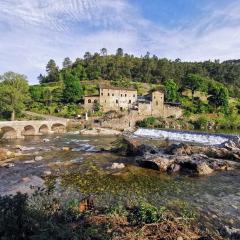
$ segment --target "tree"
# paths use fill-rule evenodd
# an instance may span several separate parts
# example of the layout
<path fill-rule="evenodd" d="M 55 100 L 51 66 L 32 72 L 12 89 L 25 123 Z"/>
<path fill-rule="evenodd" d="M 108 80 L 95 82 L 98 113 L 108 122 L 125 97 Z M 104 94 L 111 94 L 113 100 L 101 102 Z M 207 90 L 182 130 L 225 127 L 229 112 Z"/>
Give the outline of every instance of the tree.
<path fill-rule="evenodd" d="M 211 89 L 211 94 L 208 98 L 208 102 L 210 106 L 211 105 L 215 107 L 215 110 L 220 107 L 220 110 L 225 113 L 227 113 L 229 109 L 229 94 L 227 88 L 223 86 L 216 85 L 216 87 Z"/>
<path fill-rule="evenodd" d="M 83 90 L 81 86 L 80 82 L 78 78 L 72 74 L 68 72 L 66 72 L 64 77 L 64 81 L 63 98 L 63 102 L 68 103 L 76 103 L 81 99 L 83 94 Z"/>
<path fill-rule="evenodd" d="M 185 77 L 184 86 L 185 87 L 191 90 L 192 96 L 192 102 L 194 99 L 194 95 L 195 91 L 200 90 L 205 90 L 207 86 L 207 82 L 205 82 L 203 77 L 197 74 L 188 74 L 186 78 Z"/>
<path fill-rule="evenodd" d="M 72 62 L 69 57 L 66 57 L 63 62 L 63 68 L 68 68 L 72 66 Z"/>
<path fill-rule="evenodd" d="M 16 112 L 20 112 L 25 106 L 25 101 L 28 99 L 29 95 L 29 88 L 26 76 L 17 73 L 11 72 L 6 72 L 6 73 L 1 76 L 0 75 L 0 79 L 2 82 L 0 84 L 0 97 L 1 95 L 0 101 L 2 102 L 0 105 L 4 106 L 5 111 L 11 112 L 11 121 L 15 120 L 15 116 Z"/>
<path fill-rule="evenodd" d="M 178 89 L 179 89 L 177 84 L 173 81 L 175 80 L 169 79 L 171 80 L 167 80 L 165 84 L 165 95 L 166 101 L 170 102 L 174 102 L 178 101 L 179 98 L 178 93 Z"/>
<path fill-rule="evenodd" d="M 107 49 L 106 48 L 102 48 L 101 51 L 101 55 L 103 56 L 107 56 Z"/>
<path fill-rule="evenodd" d="M 116 52 L 116 55 L 122 57 L 123 55 L 123 49 L 122 48 L 118 48 Z"/>
<path fill-rule="evenodd" d="M 51 58 L 47 64 L 46 69 L 47 74 L 48 74 L 45 80 L 45 82 L 58 82 L 59 80 L 59 75 L 58 68 L 54 60 L 52 59 Z"/>

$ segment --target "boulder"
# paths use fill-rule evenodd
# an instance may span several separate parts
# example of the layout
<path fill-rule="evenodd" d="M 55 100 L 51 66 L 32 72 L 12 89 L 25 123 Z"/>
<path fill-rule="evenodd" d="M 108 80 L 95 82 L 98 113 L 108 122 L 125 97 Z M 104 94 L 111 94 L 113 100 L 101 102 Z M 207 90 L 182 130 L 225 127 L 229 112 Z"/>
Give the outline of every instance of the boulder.
<path fill-rule="evenodd" d="M 34 160 L 37 161 L 42 161 L 43 159 L 43 157 L 41 156 L 35 156 Z"/>
<path fill-rule="evenodd" d="M 8 151 L 6 149 L 0 148 L 0 161 L 7 159 L 8 154 L 7 153 Z"/>
<path fill-rule="evenodd" d="M 121 169 L 125 167 L 126 166 L 122 163 L 113 163 L 111 167 L 111 169 Z"/>
<path fill-rule="evenodd" d="M 69 147 L 62 147 L 62 150 L 65 151 L 70 151 L 72 149 Z"/>
<path fill-rule="evenodd" d="M 160 156 L 156 156 L 152 155 L 154 156 L 146 156 L 137 160 L 138 164 L 143 167 L 152 169 L 157 170 L 163 172 L 167 172 L 171 165 L 173 164 L 174 160 Z"/>

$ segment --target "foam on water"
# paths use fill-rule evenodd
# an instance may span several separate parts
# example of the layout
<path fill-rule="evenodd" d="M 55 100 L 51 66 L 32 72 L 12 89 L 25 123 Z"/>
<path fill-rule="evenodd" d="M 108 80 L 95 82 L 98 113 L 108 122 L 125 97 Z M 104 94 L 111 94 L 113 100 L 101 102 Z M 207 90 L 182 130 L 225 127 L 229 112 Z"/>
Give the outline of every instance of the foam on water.
<path fill-rule="evenodd" d="M 80 144 L 79 146 L 71 150 L 77 152 L 83 151 L 90 152 L 97 152 L 100 150 L 96 149 L 96 148 L 95 146 L 88 144 Z"/>
<path fill-rule="evenodd" d="M 188 142 L 198 143 L 206 145 L 218 145 L 229 140 L 232 137 L 229 135 L 212 134 L 204 133 L 200 133 L 181 131 L 168 130 L 152 129 L 147 129 L 139 128 L 138 130 L 134 132 L 135 137 L 136 136 L 145 137 L 168 139 L 173 141 Z"/>

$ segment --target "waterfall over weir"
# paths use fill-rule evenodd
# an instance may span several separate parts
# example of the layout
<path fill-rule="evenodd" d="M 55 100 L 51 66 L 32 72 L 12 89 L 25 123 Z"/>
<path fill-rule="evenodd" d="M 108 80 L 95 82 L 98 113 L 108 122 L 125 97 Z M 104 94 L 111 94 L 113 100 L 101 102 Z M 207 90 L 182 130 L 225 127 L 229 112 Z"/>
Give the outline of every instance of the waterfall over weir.
<path fill-rule="evenodd" d="M 158 138 L 161 139 L 168 139 L 171 141 L 186 142 L 197 143 L 207 145 L 218 145 L 229 140 L 230 139 L 234 137 L 234 135 L 217 134 L 213 134 L 187 131 L 173 130 L 149 129 L 139 128 L 138 130 L 134 132 L 134 135 L 140 137 Z"/>

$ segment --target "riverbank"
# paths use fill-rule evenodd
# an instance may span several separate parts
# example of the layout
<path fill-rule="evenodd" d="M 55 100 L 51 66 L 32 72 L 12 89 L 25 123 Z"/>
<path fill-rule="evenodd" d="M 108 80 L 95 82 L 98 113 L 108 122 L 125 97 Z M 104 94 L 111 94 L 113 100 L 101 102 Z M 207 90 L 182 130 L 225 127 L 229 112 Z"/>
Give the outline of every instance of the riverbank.
<path fill-rule="evenodd" d="M 95 206 L 93 197 L 86 198 L 82 200 L 76 199 L 72 199 L 66 202 L 62 199 L 55 196 L 53 192 L 48 192 L 43 191 L 37 192 L 31 197 L 25 195 L 18 194 L 14 196 L 0 198 L 0 209 L 3 213 L 0 217 L 0 236 L 10 239 L 21 239 L 36 238 L 41 239 L 45 238 L 58 239 L 71 239 L 75 238 L 85 240 L 92 239 L 107 240 L 105 239 L 120 240 L 153 240 L 157 239 L 180 240 L 184 239 L 188 240 L 197 239 L 195 240 L 209 239 L 222 240 L 222 238 L 216 234 L 203 230 L 203 226 L 198 221 L 199 216 L 184 202 L 173 202 L 158 208 L 146 202 L 141 201 L 138 205 L 126 205 L 122 203 L 116 203 L 114 205 L 103 208 Z"/>

